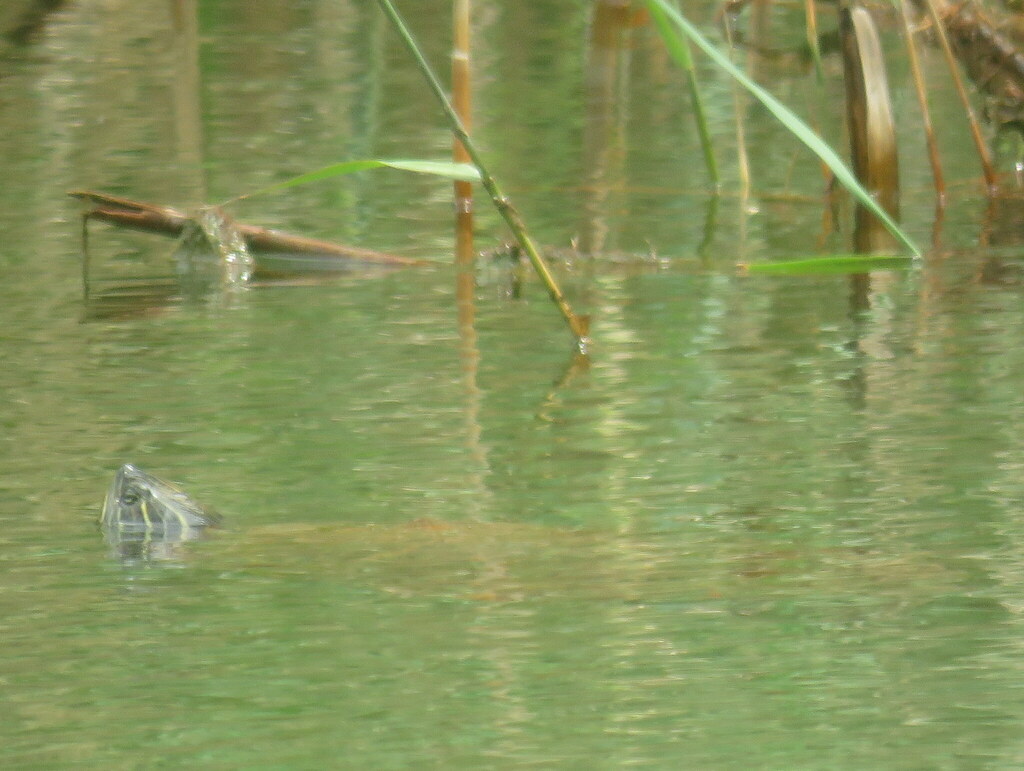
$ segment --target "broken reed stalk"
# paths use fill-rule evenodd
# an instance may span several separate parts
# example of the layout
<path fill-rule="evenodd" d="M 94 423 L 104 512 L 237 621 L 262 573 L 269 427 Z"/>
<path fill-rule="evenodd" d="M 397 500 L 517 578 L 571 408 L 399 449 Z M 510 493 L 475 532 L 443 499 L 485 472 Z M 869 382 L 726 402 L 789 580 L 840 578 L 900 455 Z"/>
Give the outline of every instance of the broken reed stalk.
<path fill-rule="evenodd" d="M 898 153 L 888 79 L 878 33 L 871 15 L 864 7 L 856 6 L 840 8 L 839 31 L 844 70 L 848 132 L 850 136 L 852 162 L 858 180 L 893 219 L 898 218 L 899 196 Z M 855 217 L 854 246 L 857 252 L 872 252 L 891 251 L 893 240 L 880 221 L 862 205 L 857 205 Z M 859 291 L 863 283 L 862 279 L 854 279 L 854 291 Z"/>
<path fill-rule="evenodd" d="M 898 215 L 899 177 L 895 128 L 887 74 L 877 31 L 870 13 L 860 5 L 840 9 L 840 33 L 846 92 L 847 116 L 851 145 L 853 166 L 859 181 L 894 218 Z"/>
<path fill-rule="evenodd" d="M 410 32 L 390 0 L 377 0 L 380 7 L 391 22 L 414 58 L 421 72 L 440 103 L 455 137 L 465 148 L 473 164 L 479 171 L 482 183 L 499 213 L 509 226 L 521 247 L 525 251 L 553 301 L 562 313 L 581 348 L 585 345 L 589 330 L 589 317 L 576 315 L 558 286 L 528 233 L 520 216 L 491 175 L 433 71 L 416 44 Z"/>

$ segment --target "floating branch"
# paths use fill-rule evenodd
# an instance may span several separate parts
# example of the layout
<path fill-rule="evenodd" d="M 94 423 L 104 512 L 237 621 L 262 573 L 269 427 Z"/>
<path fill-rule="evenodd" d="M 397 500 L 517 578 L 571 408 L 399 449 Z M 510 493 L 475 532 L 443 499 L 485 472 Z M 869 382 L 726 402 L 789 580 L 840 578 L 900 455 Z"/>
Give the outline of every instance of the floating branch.
<path fill-rule="evenodd" d="M 238 223 L 236 227 L 253 253 L 284 253 L 314 256 L 325 261 L 337 261 L 339 265 L 359 262 L 395 266 L 423 265 L 423 261 L 377 251 L 287 233 L 257 226 Z M 193 219 L 183 212 L 173 208 L 146 203 L 90 191 L 71 191 L 70 196 L 84 201 L 91 207 L 83 214 L 86 220 L 95 219 L 130 229 L 176 237 L 184 232 Z"/>

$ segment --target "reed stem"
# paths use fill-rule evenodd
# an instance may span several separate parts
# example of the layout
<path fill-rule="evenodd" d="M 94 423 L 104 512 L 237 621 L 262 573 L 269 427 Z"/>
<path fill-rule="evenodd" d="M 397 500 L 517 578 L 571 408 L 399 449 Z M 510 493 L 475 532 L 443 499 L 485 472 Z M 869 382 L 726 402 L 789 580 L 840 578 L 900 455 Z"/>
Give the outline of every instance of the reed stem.
<path fill-rule="evenodd" d="M 648 8 L 652 19 L 659 30 L 669 54 L 685 72 L 693 110 L 693 115 L 697 128 L 706 167 L 716 192 L 720 189 L 720 179 L 713 147 L 713 143 L 701 92 L 689 45 L 686 39 L 671 34 L 668 20 L 663 11 L 656 5 Z"/>
<path fill-rule="evenodd" d="M 452 102 L 455 110 L 468 134 L 471 127 L 470 30 L 470 0 L 454 0 L 453 7 L 452 87 Z M 454 184 L 457 212 L 472 211 L 472 183 L 457 180 Z M 469 163 L 471 159 L 463 144 L 455 138 L 453 150 L 453 160 L 458 163 Z"/>
<path fill-rule="evenodd" d="M 506 222 L 545 286 L 552 300 L 560 310 L 581 348 L 585 345 L 589 330 L 589 318 L 575 314 L 529 235 L 524 222 L 489 171 L 440 83 L 424 57 L 400 15 L 390 0 L 377 0 L 381 9 L 391 22 L 414 58 L 422 74 L 441 105 L 455 138 L 463 145 L 473 164 L 480 173 L 482 183 L 497 210 Z"/>
<path fill-rule="evenodd" d="M 937 198 L 937 206 L 945 206 L 946 190 L 937 141 L 932 122 L 926 87 L 913 27 L 907 6 L 903 2 L 899 4 L 910 68 L 915 91 L 921 112 L 923 129 L 925 135 Z"/>
<path fill-rule="evenodd" d="M 982 132 L 955 59 L 943 19 L 937 4 L 937 0 L 925 0 L 925 4 L 946 61 L 957 95 L 961 102 L 979 158 L 988 191 L 991 196 L 997 189 L 998 182 L 987 144 L 984 139 Z"/>

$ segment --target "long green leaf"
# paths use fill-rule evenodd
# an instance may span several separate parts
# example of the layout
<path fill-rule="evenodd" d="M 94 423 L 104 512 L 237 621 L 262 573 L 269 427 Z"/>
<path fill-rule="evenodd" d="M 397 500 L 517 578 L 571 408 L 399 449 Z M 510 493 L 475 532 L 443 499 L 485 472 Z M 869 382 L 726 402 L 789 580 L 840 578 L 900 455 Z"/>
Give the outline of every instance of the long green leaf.
<path fill-rule="evenodd" d="M 788 108 L 734 65 L 729 59 L 710 42 L 667 0 L 646 0 L 647 6 L 664 14 L 695 45 L 742 85 L 756 98 L 795 136 L 799 139 L 830 168 L 838 181 L 845 187 L 868 209 L 883 222 L 888 230 L 909 249 L 915 257 L 920 257 L 921 253 L 917 246 L 889 215 L 859 183 L 853 173 L 831 147 L 818 136 L 813 130 Z M 667 29 L 659 27 L 664 37 Z"/>
<path fill-rule="evenodd" d="M 842 274 L 865 273 L 881 270 L 906 270 L 914 267 L 914 258 L 906 256 L 884 255 L 838 255 L 827 257 L 780 261 L 767 263 L 742 264 L 738 266 L 743 273 L 778 275 L 830 274 Z"/>
<path fill-rule="evenodd" d="M 446 161 L 369 159 L 371 160 L 356 160 L 337 163 L 303 174 L 244 195 L 238 198 L 248 198 L 348 174 L 370 169 L 389 168 L 417 173 L 434 175 L 458 181 L 475 182 L 480 181 L 480 174 L 476 167 L 471 164 Z"/>

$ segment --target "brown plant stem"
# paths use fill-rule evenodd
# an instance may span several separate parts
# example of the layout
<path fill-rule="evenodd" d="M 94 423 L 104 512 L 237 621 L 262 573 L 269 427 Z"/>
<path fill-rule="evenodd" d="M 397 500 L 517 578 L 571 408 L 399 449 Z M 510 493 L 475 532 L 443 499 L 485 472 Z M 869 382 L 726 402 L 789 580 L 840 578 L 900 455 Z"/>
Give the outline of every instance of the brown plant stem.
<path fill-rule="evenodd" d="M 937 142 L 931 118 L 928 98 L 913 28 L 906 3 L 901 2 L 899 5 L 901 12 L 911 73 L 920 109 L 937 198 L 937 205 L 941 207 L 945 205 L 946 189 Z"/>
<path fill-rule="evenodd" d="M 470 26 L 470 0 L 455 0 L 453 12 L 452 91 L 452 101 L 455 111 L 467 132 L 471 129 Z M 456 181 L 454 185 L 457 213 L 472 212 L 472 182 Z M 456 138 L 453 144 L 453 161 L 460 163 L 468 163 L 472 160 L 464 145 Z"/>
<path fill-rule="evenodd" d="M 987 145 L 984 139 L 975 113 L 971 105 L 963 79 L 960 75 L 946 29 L 937 4 L 937 0 L 923 0 L 937 35 L 957 93 L 969 123 L 971 133 L 981 164 L 987 188 L 990 193 L 996 192 L 998 182 Z"/>

